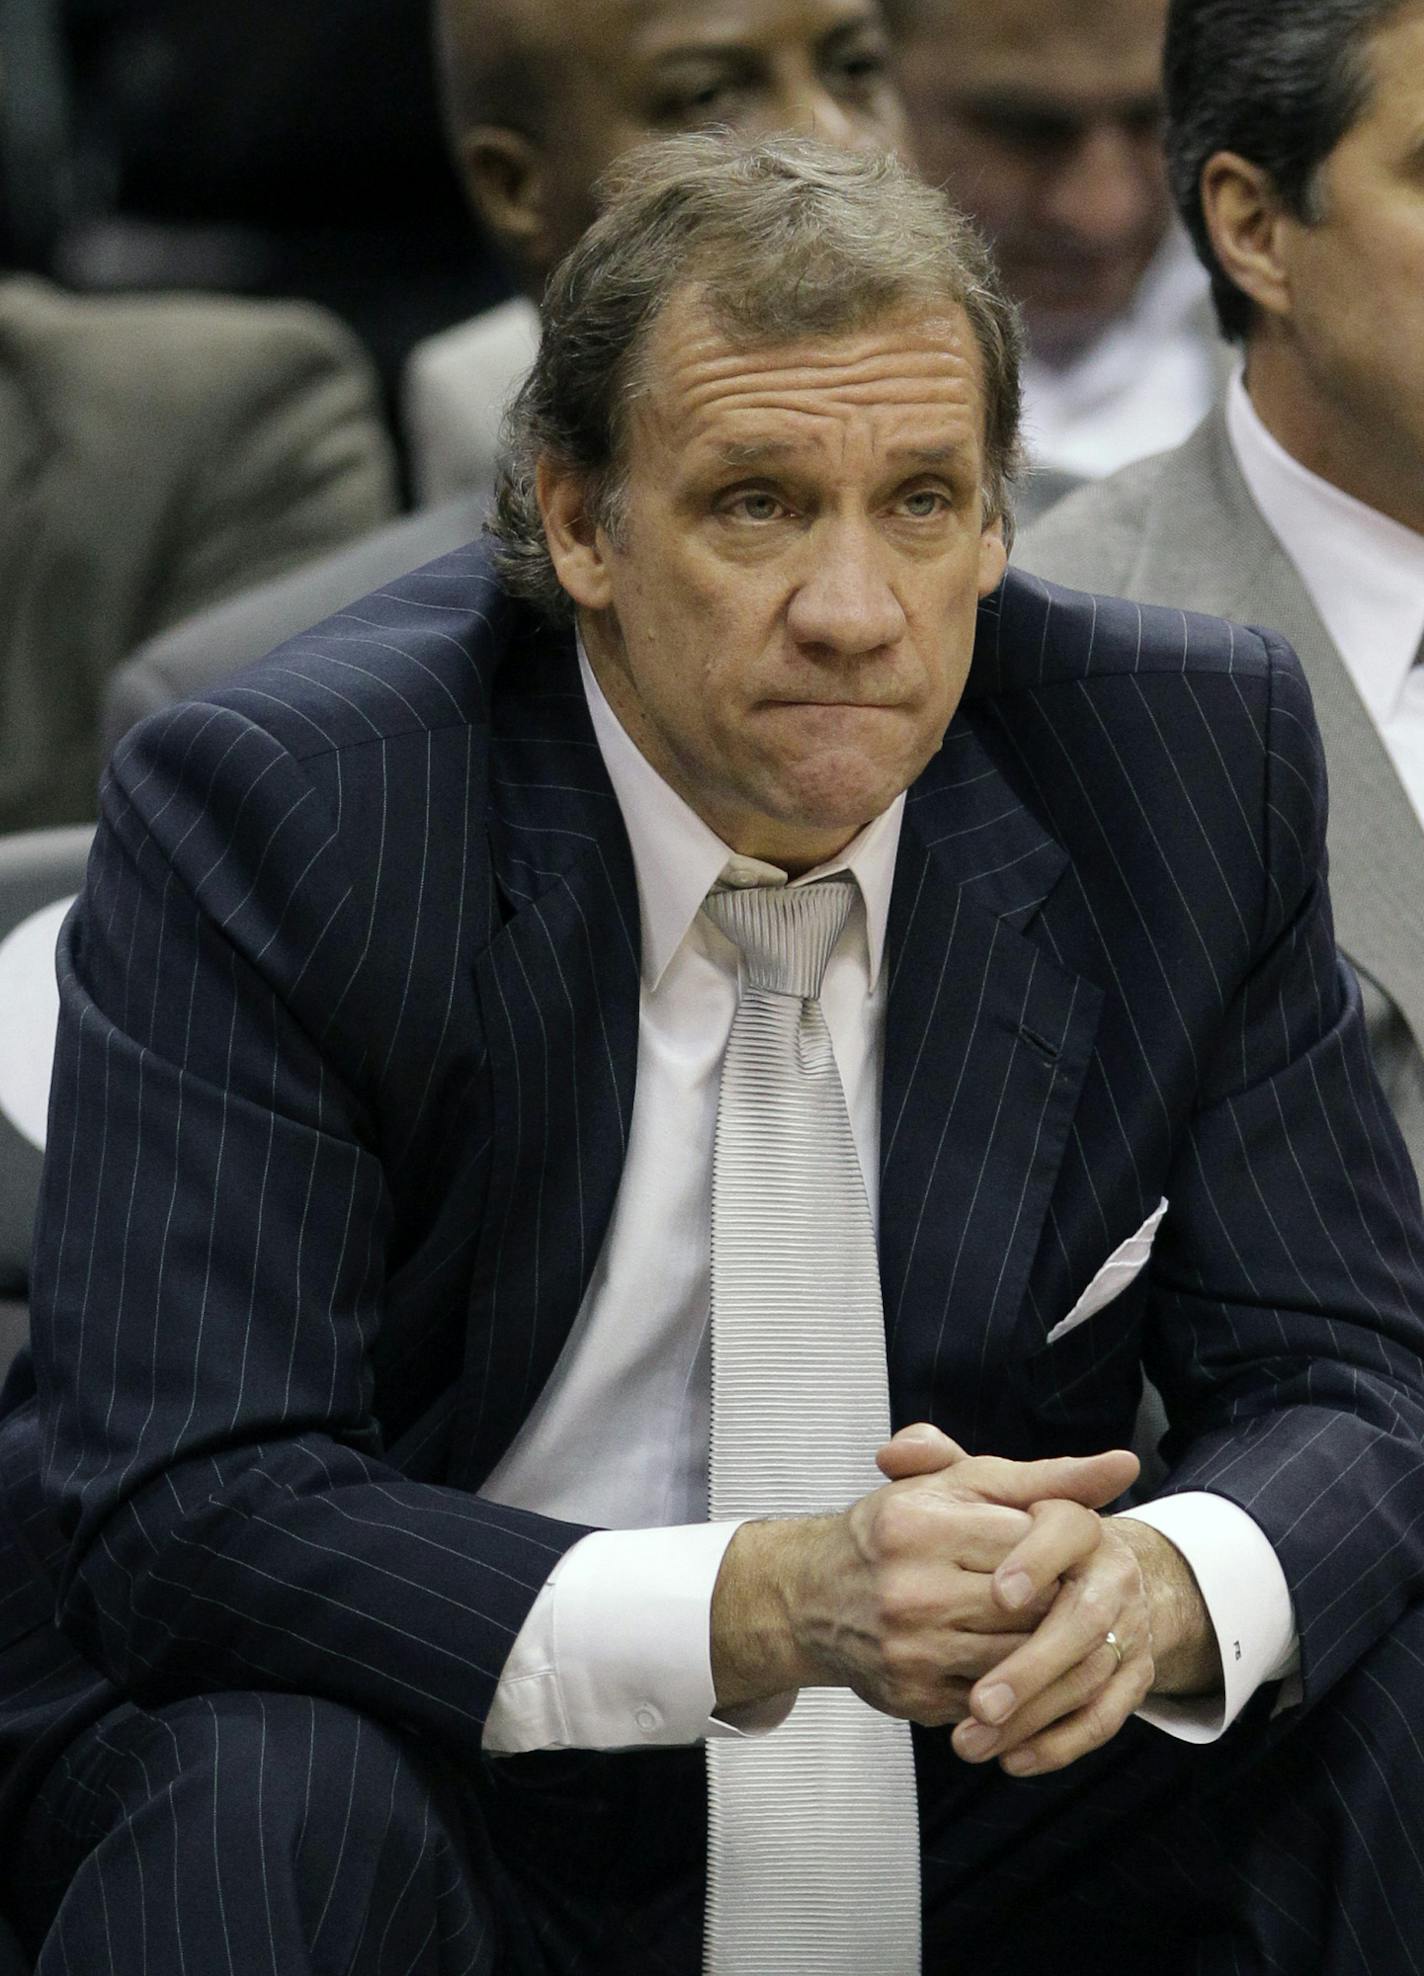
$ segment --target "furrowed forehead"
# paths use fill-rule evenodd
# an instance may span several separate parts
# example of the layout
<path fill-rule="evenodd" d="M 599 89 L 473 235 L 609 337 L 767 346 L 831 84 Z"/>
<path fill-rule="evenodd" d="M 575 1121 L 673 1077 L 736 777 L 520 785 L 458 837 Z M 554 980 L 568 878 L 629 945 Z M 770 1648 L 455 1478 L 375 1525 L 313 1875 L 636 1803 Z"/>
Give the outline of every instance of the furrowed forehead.
<path fill-rule="evenodd" d="M 839 30 L 852 29 L 866 23 L 880 25 L 880 14 L 874 0 L 628 0 L 629 26 L 639 43 L 653 50 L 681 42 L 691 47 L 788 38 L 797 29 L 806 40 L 819 41 Z"/>
<path fill-rule="evenodd" d="M 803 424 L 867 417 L 898 451 L 962 458 L 966 444 L 978 445 L 984 406 L 977 347 L 963 312 L 889 314 L 860 331 L 759 344 L 727 337 L 705 307 L 700 311 L 685 302 L 653 332 L 634 418 L 658 431 L 663 441 L 693 447 L 701 458 L 723 464 L 766 462 L 794 447 Z"/>
<path fill-rule="evenodd" d="M 605 47 L 625 43 L 641 21 L 664 12 L 668 0 L 441 0 L 448 55 L 460 65 L 471 85 L 470 95 L 477 94 L 482 79 L 508 73 L 516 76 L 523 63 L 547 73 L 559 55 L 595 42 Z"/>

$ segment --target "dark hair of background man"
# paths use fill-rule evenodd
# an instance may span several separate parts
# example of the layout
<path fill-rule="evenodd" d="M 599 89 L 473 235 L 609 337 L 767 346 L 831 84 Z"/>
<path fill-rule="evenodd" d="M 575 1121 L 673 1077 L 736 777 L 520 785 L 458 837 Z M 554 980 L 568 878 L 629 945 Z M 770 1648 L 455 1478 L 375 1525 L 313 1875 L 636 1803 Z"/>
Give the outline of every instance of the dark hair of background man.
<path fill-rule="evenodd" d="M 1164 53 L 1168 166 L 1174 199 L 1212 281 L 1213 298 L 1224 334 L 1241 341 L 1251 324 L 1252 304 L 1219 266 L 1205 221 L 1200 193 L 1203 166 L 1218 151 L 1232 151 L 1267 171 L 1288 210 L 1303 222 L 1318 219 L 1318 169 L 1362 111 L 1369 88 L 1365 49 L 1372 35 L 1406 0 L 1272 0 L 1172 0 Z"/>

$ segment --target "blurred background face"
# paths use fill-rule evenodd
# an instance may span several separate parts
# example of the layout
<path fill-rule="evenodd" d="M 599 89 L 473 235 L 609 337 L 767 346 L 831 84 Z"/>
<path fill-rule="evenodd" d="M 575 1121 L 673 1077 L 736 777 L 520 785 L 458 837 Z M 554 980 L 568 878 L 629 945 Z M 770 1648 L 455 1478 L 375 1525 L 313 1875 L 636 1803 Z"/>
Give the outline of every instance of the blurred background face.
<path fill-rule="evenodd" d="M 1033 354 L 1055 364 L 1070 361 L 1127 307 L 1168 226 L 1171 210 L 1161 145 L 1160 67 L 1166 0 L 901 0 L 905 23 L 899 66 L 916 158 L 930 182 L 942 183 L 990 236 L 1007 287 L 1024 308 Z"/>
<path fill-rule="evenodd" d="M 531 95 L 532 170 L 526 197 L 538 206 L 539 226 L 517 256 L 526 274 L 540 280 L 574 243 L 593 216 L 591 184 L 608 164 L 648 136 L 724 125 L 752 136 L 786 130 L 806 131 L 837 145 L 903 147 L 904 112 L 889 73 L 889 50 L 877 0 L 506 0 L 538 87 Z M 471 196 L 498 233 L 501 226 L 467 148 Z"/>

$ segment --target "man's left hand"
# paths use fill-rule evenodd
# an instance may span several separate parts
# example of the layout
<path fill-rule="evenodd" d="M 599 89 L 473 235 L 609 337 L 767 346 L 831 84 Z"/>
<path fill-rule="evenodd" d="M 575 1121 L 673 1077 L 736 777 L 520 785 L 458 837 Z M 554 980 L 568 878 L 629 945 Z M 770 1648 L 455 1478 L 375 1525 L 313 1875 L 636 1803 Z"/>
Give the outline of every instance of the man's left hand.
<path fill-rule="evenodd" d="M 1111 1740 L 1149 1693 L 1183 1695 L 1219 1692 L 1223 1679 L 1213 1626 L 1190 1568 L 1177 1548 L 1151 1526 L 1125 1518 L 1105 1518 L 1075 1502 L 1048 1501 L 1032 1506 L 1033 1527 L 994 1572 L 994 1595 L 1010 1616 L 1058 1586 L 1053 1603 L 1035 1630 L 970 1691 L 970 1716 L 952 1733 L 956 1752 L 971 1763 L 997 1760 L 1009 1775 L 1038 1775 L 1058 1770 Z M 879 1452 L 879 1467 L 891 1479 L 939 1470 L 966 1458 L 956 1444 L 930 1426 L 904 1429 Z"/>

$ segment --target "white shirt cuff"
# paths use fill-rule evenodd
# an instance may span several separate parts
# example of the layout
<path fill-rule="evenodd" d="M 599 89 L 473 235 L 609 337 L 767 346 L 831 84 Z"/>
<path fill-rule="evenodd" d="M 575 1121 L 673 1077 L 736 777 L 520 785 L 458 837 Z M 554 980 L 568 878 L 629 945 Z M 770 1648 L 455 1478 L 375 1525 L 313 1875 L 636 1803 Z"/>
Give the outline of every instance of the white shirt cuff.
<path fill-rule="evenodd" d="M 774 1728 L 787 1714 L 795 1697 L 737 1712 L 735 1722 L 716 1719 L 710 1652 L 710 1603 L 723 1557 L 738 1522 L 595 1532 L 567 1551 L 538 1595 L 506 1661 L 484 1731 L 482 1750 L 497 1755 L 566 1748 L 605 1749 L 689 1745 L 708 1737 L 730 1737 Z"/>
<path fill-rule="evenodd" d="M 1134 1507 L 1130 1518 L 1155 1528 L 1182 1553 L 1193 1572 L 1215 1632 L 1224 1676 L 1224 1694 L 1201 1697 L 1150 1697 L 1137 1712 L 1143 1720 L 1182 1740 L 1207 1744 L 1223 1735 L 1262 1684 L 1294 1675 L 1299 1663 L 1298 1639 L 1289 1591 L 1276 1552 L 1256 1521 L 1239 1506 L 1213 1493 L 1193 1490 Z"/>

